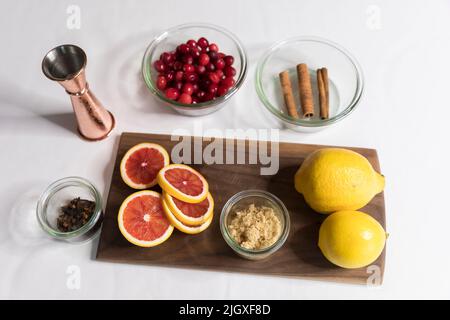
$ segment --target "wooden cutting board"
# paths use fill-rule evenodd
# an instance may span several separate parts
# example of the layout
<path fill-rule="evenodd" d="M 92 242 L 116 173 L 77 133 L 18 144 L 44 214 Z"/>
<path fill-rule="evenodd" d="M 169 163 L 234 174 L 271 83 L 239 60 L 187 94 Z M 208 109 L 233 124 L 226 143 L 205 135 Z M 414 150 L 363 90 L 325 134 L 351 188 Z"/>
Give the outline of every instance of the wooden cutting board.
<path fill-rule="evenodd" d="M 131 263 L 187 268 L 204 269 L 216 271 L 229 271 L 280 276 L 297 277 L 364 284 L 368 281 L 369 277 L 378 279 L 378 285 L 382 282 L 384 272 L 385 252 L 368 268 L 348 270 L 334 266 L 323 257 L 317 245 L 319 227 L 325 216 L 315 212 L 307 206 L 302 196 L 297 193 L 293 186 L 293 178 L 296 171 L 306 156 L 313 151 L 327 146 L 286 143 L 279 143 L 279 171 L 274 175 L 260 175 L 261 164 L 226 164 L 192 165 L 206 177 L 210 185 L 210 190 L 215 200 L 215 206 L 213 223 L 206 231 L 197 235 L 187 235 L 175 230 L 171 237 L 164 243 L 154 248 L 141 248 L 128 243 L 120 233 L 117 223 L 117 214 L 122 201 L 129 195 L 135 191 L 126 185 L 121 179 L 119 167 L 122 157 L 129 148 L 141 142 L 153 142 L 164 146 L 170 154 L 173 147 L 179 141 L 172 141 L 169 135 L 140 134 L 136 133 L 122 133 L 115 162 L 100 240 L 97 252 L 97 259 L 110 262 Z M 219 219 L 222 208 L 226 201 L 237 192 L 248 189 L 259 189 L 266 190 L 274 194 L 282 200 L 290 212 L 291 224 L 290 234 L 284 246 L 277 252 L 266 259 L 258 261 L 250 261 L 237 256 L 222 238 L 219 226 Z M 382 193 L 376 196 L 362 211 L 371 215 L 385 227 L 385 214 L 384 197 Z M 376 151 L 372 149 L 348 148 L 358 152 L 367 158 L 379 173 L 380 169 Z M 234 154 L 238 150 L 237 145 L 246 142 L 234 141 Z M 249 148 L 246 148 L 246 159 L 249 159 Z M 212 141 L 203 141 L 203 148 Z M 159 192 L 159 187 L 153 188 Z"/>

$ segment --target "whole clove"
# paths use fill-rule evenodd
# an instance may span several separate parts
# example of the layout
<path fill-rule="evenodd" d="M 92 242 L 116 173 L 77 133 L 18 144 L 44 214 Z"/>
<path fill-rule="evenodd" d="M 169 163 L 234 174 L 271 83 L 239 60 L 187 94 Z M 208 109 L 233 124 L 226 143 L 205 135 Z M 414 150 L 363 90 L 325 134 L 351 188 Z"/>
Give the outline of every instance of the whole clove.
<path fill-rule="evenodd" d="M 64 232 L 69 232 L 74 231 L 80 228 L 86 224 L 91 218 L 95 210 L 95 202 L 77 197 L 72 200 L 66 205 L 61 207 L 61 212 L 57 219 L 57 227 L 59 231 Z"/>

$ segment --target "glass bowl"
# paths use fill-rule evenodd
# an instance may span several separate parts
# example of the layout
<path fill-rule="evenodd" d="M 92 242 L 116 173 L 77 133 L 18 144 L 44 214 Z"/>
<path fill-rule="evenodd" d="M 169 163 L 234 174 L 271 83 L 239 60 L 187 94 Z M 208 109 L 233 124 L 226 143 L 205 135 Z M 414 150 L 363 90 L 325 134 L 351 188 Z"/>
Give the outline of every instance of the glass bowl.
<path fill-rule="evenodd" d="M 231 197 L 223 207 L 220 218 L 220 227 L 222 235 L 227 244 L 241 257 L 251 260 L 258 260 L 266 258 L 281 248 L 285 242 L 289 234 L 290 228 L 290 219 L 288 210 L 280 199 L 268 192 L 260 190 L 247 190 L 238 193 Z M 282 227 L 282 231 L 280 237 L 270 246 L 266 248 L 255 250 L 243 248 L 233 239 L 228 230 L 229 221 L 233 218 L 233 213 L 241 208 L 245 208 L 254 203 L 257 206 L 264 206 L 273 208 L 280 219 Z"/>
<path fill-rule="evenodd" d="M 153 40 L 148 47 L 145 52 L 142 64 L 142 71 L 145 82 L 149 90 L 159 99 L 164 103 L 179 113 L 188 116 L 202 116 L 216 111 L 223 107 L 229 100 L 241 87 L 245 79 L 247 72 L 247 56 L 244 47 L 235 35 L 221 27 L 210 24 L 184 24 L 170 29 L 164 32 Z M 226 94 L 213 100 L 205 102 L 188 105 L 179 103 L 173 100 L 168 99 L 156 86 L 156 80 L 158 73 L 153 66 L 154 61 L 158 60 L 162 52 L 175 50 L 178 45 L 185 42 L 190 39 L 197 39 L 201 37 L 204 37 L 218 45 L 221 52 L 234 56 L 235 60 L 233 66 L 236 69 L 235 84 Z"/>
<path fill-rule="evenodd" d="M 256 91 L 265 108 L 272 114 L 286 127 L 295 131 L 312 132 L 323 129 L 345 118 L 356 108 L 362 96 L 364 85 L 362 70 L 358 62 L 348 51 L 339 45 L 328 40 L 312 37 L 297 37 L 281 41 L 269 48 L 259 61 L 256 72 Z M 314 117 L 306 119 L 295 119 L 287 113 L 279 80 L 279 73 L 285 70 L 289 71 L 295 100 L 300 116 L 301 114 L 296 67 L 300 63 L 306 63 L 308 67 L 312 85 L 315 111 Z M 320 117 L 316 74 L 316 70 L 323 67 L 327 67 L 329 76 L 329 118 L 322 120 Z"/>
<path fill-rule="evenodd" d="M 41 195 L 37 205 L 37 216 L 39 223 L 44 231 L 52 237 L 58 240 L 62 240 L 74 243 L 80 243 L 85 242 L 93 238 L 100 229 L 103 219 L 102 206 L 102 202 L 100 194 L 96 188 L 88 181 L 79 177 L 68 177 L 56 181 L 49 186 Z M 57 219 L 61 211 L 61 207 L 65 205 L 77 197 L 95 202 L 95 207 L 94 212 L 88 222 L 80 228 L 76 230 L 68 232 L 62 232 L 57 229 Z"/>

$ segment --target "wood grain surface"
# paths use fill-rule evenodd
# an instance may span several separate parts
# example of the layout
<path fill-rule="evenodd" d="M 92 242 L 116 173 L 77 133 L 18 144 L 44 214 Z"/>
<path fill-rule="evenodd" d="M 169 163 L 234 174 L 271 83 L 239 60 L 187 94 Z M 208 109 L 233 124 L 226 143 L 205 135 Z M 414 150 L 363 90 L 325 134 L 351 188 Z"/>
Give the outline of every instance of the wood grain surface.
<path fill-rule="evenodd" d="M 175 230 L 171 237 L 163 244 L 153 248 L 140 248 L 127 242 L 118 229 L 117 214 L 122 201 L 129 195 L 135 191 L 126 185 L 121 179 L 119 167 L 122 157 L 129 148 L 141 142 L 150 142 L 157 143 L 165 147 L 169 153 L 178 141 L 171 141 L 170 135 L 123 133 L 120 140 L 111 181 L 108 199 L 106 204 L 104 221 L 97 253 L 97 260 L 124 263 L 132 263 L 173 267 L 203 269 L 215 271 L 227 271 L 268 275 L 307 278 L 332 281 L 365 284 L 371 275 L 380 276 L 379 285 L 382 281 L 384 272 L 385 252 L 373 263 L 372 267 L 348 270 L 334 266 L 323 257 L 317 245 L 319 227 L 325 216 L 315 212 L 307 206 L 302 196 L 295 191 L 293 184 L 294 174 L 306 156 L 313 151 L 327 146 L 286 143 L 279 143 L 279 171 L 273 175 L 261 175 L 260 170 L 264 165 L 259 164 L 227 164 L 191 165 L 206 177 L 210 185 L 210 190 L 215 200 L 214 218 L 211 226 L 199 235 L 187 235 Z M 237 192 L 249 189 L 259 189 L 266 190 L 274 194 L 282 200 L 290 212 L 291 226 L 290 235 L 282 248 L 266 259 L 258 261 L 250 261 L 237 256 L 222 238 L 219 226 L 219 219 L 222 208 L 226 201 Z M 385 215 L 384 196 L 381 192 L 361 211 L 368 213 L 385 227 Z M 347 148 L 358 152 L 367 158 L 379 173 L 380 169 L 376 151 L 372 149 L 356 148 Z M 232 153 L 236 154 L 238 144 L 244 144 L 248 147 L 248 141 L 233 141 L 235 147 Z M 211 142 L 203 140 L 203 148 Z M 249 151 L 246 147 L 247 163 L 249 158 Z M 160 191 L 158 186 L 154 190 Z"/>

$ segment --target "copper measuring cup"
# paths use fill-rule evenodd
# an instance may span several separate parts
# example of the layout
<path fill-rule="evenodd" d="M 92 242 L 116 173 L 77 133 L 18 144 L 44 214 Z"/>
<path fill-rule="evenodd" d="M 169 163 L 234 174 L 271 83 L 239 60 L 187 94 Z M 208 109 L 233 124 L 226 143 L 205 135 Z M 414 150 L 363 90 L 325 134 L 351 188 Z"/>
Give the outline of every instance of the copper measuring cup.
<path fill-rule="evenodd" d="M 79 134 L 84 138 L 92 141 L 101 140 L 107 137 L 115 126 L 115 120 L 113 115 L 107 110 L 104 107 L 91 91 L 85 77 L 85 69 L 87 62 L 87 57 L 84 51 L 79 47 L 74 45 L 66 44 L 54 48 L 47 53 L 42 62 L 42 70 L 45 76 L 51 80 L 58 82 L 66 91 L 69 94 L 77 121 Z"/>

